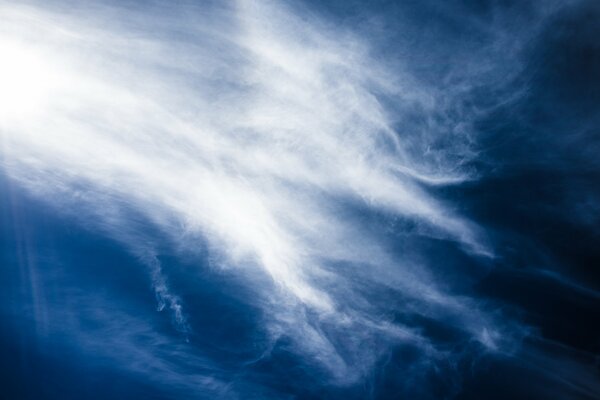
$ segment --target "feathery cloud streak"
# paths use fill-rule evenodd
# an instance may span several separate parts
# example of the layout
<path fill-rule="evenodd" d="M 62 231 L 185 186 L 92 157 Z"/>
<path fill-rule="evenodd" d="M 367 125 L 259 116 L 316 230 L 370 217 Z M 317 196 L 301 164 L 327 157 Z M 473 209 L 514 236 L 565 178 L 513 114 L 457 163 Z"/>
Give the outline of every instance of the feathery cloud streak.
<path fill-rule="evenodd" d="M 485 311 L 472 299 L 453 295 L 432 273 L 431 265 L 397 254 L 385 233 L 367 229 L 360 216 L 385 215 L 400 223 L 393 234 L 406 238 L 429 237 L 451 242 L 469 253 L 488 258 L 492 253 L 475 225 L 432 196 L 427 187 L 469 179 L 459 162 L 429 162 L 410 151 L 425 146 L 430 137 L 404 131 L 396 110 L 417 110 L 426 115 L 444 116 L 444 104 L 436 102 L 435 92 L 405 73 L 371 57 L 368 42 L 300 10 L 268 2 L 240 2 L 235 4 L 174 10 L 162 5 L 125 11 L 113 5 L 80 6 L 68 10 L 34 5 L 1 5 L 0 51 L 10 60 L 0 73 L 11 89 L 0 95 L 3 104 L 11 105 L 1 119 L 2 167 L 14 180 L 67 213 L 76 215 L 89 229 L 97 229 L 124 244 L 149 266 L 160 307 L 170 307 L 178 330 L 189 332 L 183 304 L 163 277 L 152 241 L 129 218 L 132 212 L 141 215 L 182 252 L 193 253 L 208 245 L 213 265 L 245 280 L 257 296 L 247 301 L 264 308 L 272 338 L 291 336 L 297 351 L 325 367 L 339 382 L 352 382 L 364 374 L 388 344 L 406 342 L 419 347 L 428 358 L 442 357 L 443 352 L 420 331 L 390 317 L 389 298 L 374 301 L 372 294 L 390 291 L 404 302 L 407 310 L 450 324 L 490 350 L 499 350 L 510 338 L 503 330 L 513 330 Z M 456 122 L 441 117 L 441 126 Z M 353 332 L 348 339 L 340 332 Z"/>

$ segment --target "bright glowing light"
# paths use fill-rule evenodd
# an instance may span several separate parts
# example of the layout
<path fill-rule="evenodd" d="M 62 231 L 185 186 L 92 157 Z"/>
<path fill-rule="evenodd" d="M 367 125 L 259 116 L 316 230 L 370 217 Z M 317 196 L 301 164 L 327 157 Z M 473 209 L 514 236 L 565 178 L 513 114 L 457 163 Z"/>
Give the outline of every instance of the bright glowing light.
<path fill-rule="evenodd" d="M 0 41 L 0 97 L 0 120 L 5 121 L 9 119 L 19 119 L 30 116 L 41 108 L 49 96 L 53 81 L 49 68 L 42 58 L 31 49 L 14 42 Z"/>

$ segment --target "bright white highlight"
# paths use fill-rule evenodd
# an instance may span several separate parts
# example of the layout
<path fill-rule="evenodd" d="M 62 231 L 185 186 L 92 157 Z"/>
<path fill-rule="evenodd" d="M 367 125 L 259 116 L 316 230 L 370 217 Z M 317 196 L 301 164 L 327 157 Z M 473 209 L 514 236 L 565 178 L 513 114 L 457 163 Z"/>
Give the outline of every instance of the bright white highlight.
<path fill-rule="evenodd" d="M 52 80 L 57 79 L 49 71 L 49 65 L 32 49 L 15 41 L 0 40 L 0 97 L 0 120 L 5 121 L 10 119 L 34 116 L 36 111 L 45 106 L 51 91 L 53 84 Z"/>

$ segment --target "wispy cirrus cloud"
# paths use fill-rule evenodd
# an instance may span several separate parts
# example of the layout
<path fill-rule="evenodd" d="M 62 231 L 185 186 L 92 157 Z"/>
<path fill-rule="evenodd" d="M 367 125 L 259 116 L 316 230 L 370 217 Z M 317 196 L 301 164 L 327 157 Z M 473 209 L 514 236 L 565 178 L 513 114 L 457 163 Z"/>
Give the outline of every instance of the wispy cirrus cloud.
<path fill-rule="evenodd" d="M 149 265 L 160 306 L 169 305 L 178 329 L 190 334 L 184 305 L 163 276 L 151 235 L 139 231 L 132 214 L 148 222 L 180 252 L 193 253 L 207 244 L 214 266 L 244 280 L 257 296 L 247 301 L 263 308 L 272 337 L 291 337 L 298 352 L 324 367 L 337 382 L 349 383 L 365 375 L 390 343 L 408 343 L 421 349 L 427 360 L 444 357 L 445 352 L 418 326 L 393 315 L 402 301 L 402 311 L 447 324 L 490 351 L 510 349 L 511 333 L 520 334 L 522 328 L 503 322 L 473 299 L 457 295 L 435 277 L 428 262 L 397 254 L 390 237 L 411 243 L 425 236 L 447 242 L 477 257 L 491 257 L 493 252 L 477 227 L 428 190 L 431 186 L 459 182 L 470 177 L 460 160 L 431 163 L 412 154 L 413 148 L 425 148 L 430 136 L 406 132 L 389 106 L 436 116 L 437 126 L 455 123 L 431 91 L 406 72 L 393 71 L 370 55 L 368 43 L 349 31 L 336 28 L 301 10 L 267 2 L 241 2 L 232 4 L 174 9 L 159 3 L 146 10 L 113 5 L 79 6 L 67 9 L 29 5 L 2 5 L 1 49 L 17 67 L 3 71 L 5 78 L 33 84 L 30 88 L 17 87 L 1 96 L 9 104 L 13 96 L 35 94 L 36 107 L 16 110 L 2 120 L 2 167 L 12 179 L 90 227 L 118 240 Z M 366 219 L 385 215 L 398 224 L 386 233 L 368 227 Z M 24 63 L 29 67 L 24 78 L 18 67 Z"/>

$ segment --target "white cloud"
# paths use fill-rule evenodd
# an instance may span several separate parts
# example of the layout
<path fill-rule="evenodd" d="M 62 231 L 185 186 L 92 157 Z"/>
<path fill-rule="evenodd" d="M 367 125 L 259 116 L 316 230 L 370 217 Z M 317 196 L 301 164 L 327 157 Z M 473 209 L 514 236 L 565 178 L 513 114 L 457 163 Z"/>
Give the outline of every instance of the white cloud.
<path fill-rule="evenodd" d="M 299 348 L 327 367 L 338 380 L 352 381 L 363 372 L 354 356 L 368 364 L 376 360 L 377 352 L 361 345 L 376 336 L 430 346 L 418 332 L 392 324 L 356 287 L 390 287 L 410 299 L 410 305 L 431 316 L 448 315 L 493 349 L 491 320 L 465 299 L 444 294 L 423 266 L 393 255 L 377 235 L 348 218 L 348 203 L 371 212 L 380 212 L 415 222 L 419 233 L 456 241 L 467 251 L 489 254 L 473 226 L 426 192 L 420 184 L 461 180 L 461 174 L 436 172 L 407 153 L 415 135 L 404 135 L 377 94 L 394 99 L 398 106 L 432 108 L 432 95 L 405 76 L 399 78 L 368 56 L 367 44 L 348 32 L 339 31 L 317 20 L 299 18 L 285 8 L 266 3 L 241 2 L 236 6 L 202 10 L 191 8 L 180 15 L 153 11 L 152 15 L 134 14 L 130 20 L 110 19 L 121 12 L 111 8 L 61 10 L 60 14 L 36 7 L 0 6 L 4 21 L 0 34 L 3 41 L 34 57 L 24 70 L 43 68 L 53 86 L 42 103 L 19 118 L 4 118 L 2 124 L 3 167 L 8 175 L 53 204 L 74 208 L 71 213 L 88 216 L 87 226 L 101 228 L 151 261 L 153 252 L 132 230 L 124 210 L 133 209 L 155 224 L 182 249 L 193 252 L 200 240 L 207 241 L 220 266 L 260 284 L 255 289 L 260 303 L 273 315 L 273 336 L 284 333 L 296 339 Z M 156 288 L 178 316 L 183 318 L 178 300 L 154 268 Z M 345 344 L 330 342 L 324 329 L 351 330 L 355 335 Z M 26 81 L 17 67 L 3 73 L 18 75 L 17 80 Z M 344 346 L 355 351 L 353 356 L 342 355 Z M 316 313 L 316 320 L 309 322 L 305 313 Z M 273 284 L 252 277 L 266 275 Z"/>

